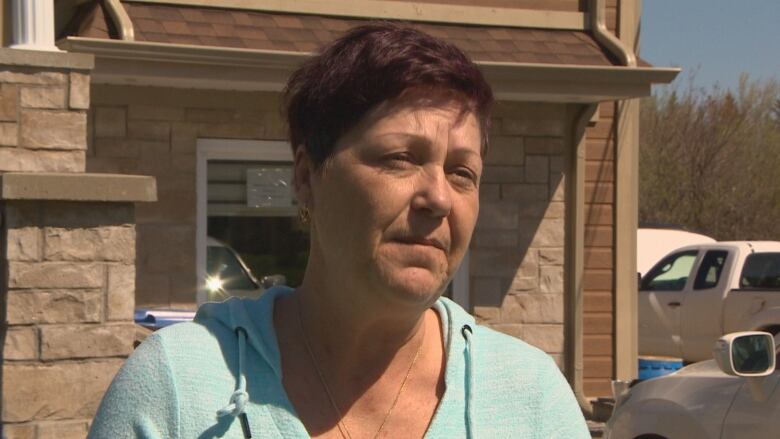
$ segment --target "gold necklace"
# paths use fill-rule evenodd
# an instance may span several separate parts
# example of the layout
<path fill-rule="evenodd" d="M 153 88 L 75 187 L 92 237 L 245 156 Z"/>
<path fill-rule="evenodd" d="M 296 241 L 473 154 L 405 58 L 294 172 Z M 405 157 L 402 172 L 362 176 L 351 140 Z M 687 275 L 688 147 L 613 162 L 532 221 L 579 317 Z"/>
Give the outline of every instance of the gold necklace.
<path fill-rule="evenodd" d="M 325 391 L 331 405 L 338 417 L 337 425 L 342 437 L 346 439 L 352 439 L 351 435 L 346 425 L 343 421 L 344 417 L 335 400 L 330 390 L 323 373 L 319 366 L 318 362 L 309 342 L 303 325 L 302 310 L 300 299 L 296 294 L 297 303 L 298 319 L 303 341 L 306 349 L 313 364 L 314 368 Z M 397 392 L 390 407 L 384 417 L 382 422 L 373 437 L 375 439 L 379 436 L 397 403 L 402 392 L 413 368 L 421 352 L 424 340 L 425 340 L 426 326 L 423 321 L 423 332 L 421 341 Z"/>

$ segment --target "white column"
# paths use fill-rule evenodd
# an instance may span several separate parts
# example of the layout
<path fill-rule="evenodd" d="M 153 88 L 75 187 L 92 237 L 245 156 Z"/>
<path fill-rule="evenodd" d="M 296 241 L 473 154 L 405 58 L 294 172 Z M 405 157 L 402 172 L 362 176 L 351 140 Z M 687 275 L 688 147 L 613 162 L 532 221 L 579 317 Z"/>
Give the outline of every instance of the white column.
<path fill-rule="evenodd" d="M 11 8 L 12 12 L 13 42 L 10 47 L 17 49 L 48 51 L 60 51 L 54 44 L 55 36 L 55 28 L 53 0 L 12 0 Z"/>

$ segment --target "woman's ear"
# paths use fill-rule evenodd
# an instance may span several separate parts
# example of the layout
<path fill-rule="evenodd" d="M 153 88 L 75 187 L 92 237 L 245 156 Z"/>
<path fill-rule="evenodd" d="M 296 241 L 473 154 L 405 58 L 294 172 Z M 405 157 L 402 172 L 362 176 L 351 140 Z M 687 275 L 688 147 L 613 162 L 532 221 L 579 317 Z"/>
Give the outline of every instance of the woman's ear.
<path fill-rule="evenodd" d="M 295 150 L 294 154 L 293 171 L 293 187 L 299 206 L 304 207 L 311 207 L 312 201 L 311 181 L 314 171 L 314 167 L 304 145 L 299 145 Z"/>

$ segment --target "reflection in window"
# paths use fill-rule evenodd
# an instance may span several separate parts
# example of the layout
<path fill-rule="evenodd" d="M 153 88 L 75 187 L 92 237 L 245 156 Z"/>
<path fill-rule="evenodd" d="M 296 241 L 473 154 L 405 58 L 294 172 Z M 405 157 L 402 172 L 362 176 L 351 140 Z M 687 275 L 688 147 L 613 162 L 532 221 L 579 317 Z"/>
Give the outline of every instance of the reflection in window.
<path fill-rule="evenodd" d="M 679 291 L 683 289 L 691 272 L 698 253 L 694 250 L 682 252 L 673 254 L 665 258 L 655 265 L 650 271 L 642 280 L 642 290 L 675 291 Z"/>
<path fill-rule="evenodd" d="M 297 287 L 302 280 L 308 256 L 308 227 L 301 224 L 297 217 L 281 216 L 241 216 L 223 217 L 211 216 L 208 220 L 208 231 L 209 235 L 227 243 L 237 252 L 255 277 L 261 280 L 267 276 L 283 276 L 286 285 Z"/>
<path fill-rule="evenodd" d="M 697 274 L 694 285 L 694 289 L 707 289 L 716 287 L 721 276 L 728 252 L 724 250 L 713 250 L 707 252 L 703 259 Z"/>
<path fill-rule="evenodd" d="M 219 279 L 220 284 L 218 286 L 227 290 L 254 290 L 258 287 L 245 271 L 236 257 L 227 247 L 209 246 L 207 249 L 207 272 L 210 279 Z"/>

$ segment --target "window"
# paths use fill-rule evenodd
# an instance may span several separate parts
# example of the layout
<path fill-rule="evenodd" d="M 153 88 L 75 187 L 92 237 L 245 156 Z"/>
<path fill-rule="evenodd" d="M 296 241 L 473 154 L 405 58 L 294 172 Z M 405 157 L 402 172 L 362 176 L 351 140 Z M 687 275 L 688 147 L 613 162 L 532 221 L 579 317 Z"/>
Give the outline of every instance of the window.
<path fill-rule="evenodd" d="M 647 275 L 642 280 L 642 290 L 677 291 L 683 290 L 694 265 L 698 253 L 695 249 L 670 255 L 663 259 L 653 267 Z"/>
<path fill-rule="evenodd" d="M 228 247 L 222 246 L 207 246 L 207 274 L 210 278 L 219 280 L 221 288 L 228 290 L 236 289 L 247 290 L 253 290 L 259 287 L 246 271 L 233 252 Z"/>
<path fill-rule="evenodd" d="M 773 289 L 780 289 L 780 253 L 753 253 L 746 258 L 740 279 L 740 288 Z"/>
<path fill-rule="evenodd" d="M 707 252 L 703 259 L 694 282 L 694 290 L 713 288 L 717 286 L 727 258 L 728 252 L 724 250 L 713 250 Z"/>

